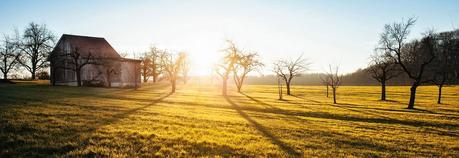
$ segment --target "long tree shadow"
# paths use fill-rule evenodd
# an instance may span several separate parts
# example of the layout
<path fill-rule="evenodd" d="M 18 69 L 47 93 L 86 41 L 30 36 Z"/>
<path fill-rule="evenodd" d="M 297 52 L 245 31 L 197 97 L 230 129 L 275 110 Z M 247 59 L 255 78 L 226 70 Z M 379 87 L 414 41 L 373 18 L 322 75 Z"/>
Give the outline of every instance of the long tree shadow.
<path fill-rule="evenodd" d="M 105 122 L 105 125 L 113 123 L 118 121 L 129 116 L 130 115 L 138 111 L 145 109 L 158 103 L 162 101 L 173 94 L 174 93 L 169 93 L 159 98 L 154 100 L 150 103 L 146 105 L 139 107 L 130 109 L 114 115 L 113 114 L 112 118 L 108 119 L 102 122 Z"/>
<path fill-rule="evenodd" d="M 250 116 L 240 109 L 239 105 L 238 105 L 231 100 L 228 96 L 225 96 L 226 101 L 231 104 L 232 107 L 245 119 L 251 124 L 260 132 L 266 137 L 270 139 L 272 143 L 276 144 L 278 146 L 285 152 L 291 156 L 296 157 L 300 157 L 303 155 L 285 143 L 266 129 L 263 125 L 260 124 L 250 117 Z"/>
<path fill-rule="evenodd" d="M 125 118 L 134 113 L 147 108 L 153 106 L 162 101 L 173 94 L 174 93 L 169 93 L 165 95 L 153 100 L 148 104 L 145 105 L 120 112 L 113 115 L 108 118 L 97 121 L 88 131 L 85 131 L 79 135 L 83 135 L 85 133 L 93 134 L 95 132 L 100 128 L 104 126 L 112 124 L 117 122 Z M 75 150 L 79 148 L 84 148 L 89 142 L 91 138 L 91 136 L 87 137 L 87 138 L 80 141 L 81 146 L 78 146 L 74 148 L 69 148 L 65 150 L 68 152 Z"/>
<path fill-rule="evenodd" d="M 282 110 L 282 109 L 276 107 L 266 103 L 260 100 L 254 98 L 242 92 L 241 93 L 241 94 L 253 101 L 259 104 L 269 108 L 271 109 Z"/>
<path fill-rule="evenodd" d="M 326 112 L 299 111 L 293 110 L 287 110 L 267 109 L 252 107 L 237 107 L 241 110 L 251 111 L 256 112 L 276 114 L 278 115 L 295 116 L 312 117 L 319 118 L 340 120 L 349 121 L 366 122 L 370 123 L 393 124 L 397 124 L 416 127 L 424 127 L 428 126 L 433 127 L 437 127 L 451 129 L 459 128 L 458 124 L 447 123 L 431 122 L 416 120 L 405 120 L 385 118 L 372 118 L 347 115 L 338 114 Z M 176 104 L 181 104 L 191 106 L 200 106 L 212 108 L 233 109 L 235 107 L 230 107 L 220 106 L 212 104 L 192 103 L 188 102 L 172 101 L 164 101 L 165 103 Z"/>
<path fill-rule="evenodd" d="M 338 104 L 338 105 L 331 104 L 331 106 L 339 108 L 346 110 L 360 113 L 369 115 L 388 119 L 394 119 L 392 118 L 378 114 L 365 111 L 361 110 L 358 110 L 351 108 L 343 106 L 338 106 L 343 104 L 339 103 Z"/>
<path fill-rule="evenodd" d="M 0 149 L 1 149 L 14 151 L 9 153 L 3 153 L 0 151 L 0 157 L 11 155 L 12 156 L 39 157 L 46 157 L 46 155 L 62 155 L 86 146 L 89 145 L 93 134 L 101 127 L 115 123 L 127 117 L 132 114 L 156 104 L 162 101 L 171 95 L 171 92 L 158 98 L 150 100 L 150 103 L 142 106 L 130 109 L 118 108 L 115 106 L 103 106 L 87 105 L 76 103 L 69 103 L 50 100 L 40 100 L 43 102 L 52 107 L 57 107 L 67 109 L 71 112 L 62 111 L 61 113 L 48 113 L 29 111 L 31 112 L 21 113 L 21 115 L 33 115 L 29 117 L 35 117 L 40 118 L 18 124 L 10 123 L 6 120 L 0 119 L 0 124 L 4 125 L 0 129 L 0 133 L 13 133 L 18 136 L 35 136 L 34 141 L 28 146 L 26 141 L 18 139 L 13 139 L 4 142 L 0 142 Z M 50 142 L 48 141 L 71 142 L 75 143 L 72 145 L 67 145 L 48 147 L 42 145 L 33 145 L 37 142 Z M 55 118 L 60 120 L 64 120 L 73 126 L 69 126 L 62 124 L 54 124 L 49 122 L 49 117 Z M 42 124 L 50 125 L 54 129 L 58 128 L 60 130 L 53 130 L 49 131 L 43 128 L 37 128 L 37 126 Z M 50 135 L 59 135 L 60 137 L 56 138 L 50 137 Z M 42 136 L 40 133 L 48 133 Z M 75 113 L 72 109 L 79 111 Z M 79 122 L 85 122 L 84 124 L 80 124 Z"/>

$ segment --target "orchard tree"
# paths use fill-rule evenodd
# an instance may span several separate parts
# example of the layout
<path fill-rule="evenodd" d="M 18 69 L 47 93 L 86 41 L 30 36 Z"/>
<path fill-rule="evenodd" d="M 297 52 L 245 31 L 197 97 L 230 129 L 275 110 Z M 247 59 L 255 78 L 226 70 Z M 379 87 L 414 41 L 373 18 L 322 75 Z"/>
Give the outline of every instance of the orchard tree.
<path fill-rule="evenodd" d="M 274 63 L 274 67 L 273 71 L 277 74 L 276 75 L 282 77 L 286 85 L 287 91 L 287 95 L 291 95 L 291 90 L 290 92 L 291 86 L 291 82 L 293 78 L 299 76 L 304 72 L 309 69 L 310 62 L 309 64 L 306 59 L 304 59 L 301 54 L 296 60 L 279 60 Z"/>
<path fill-rule="evenodd" d="M 332 88 L 333 98 L 333 103 L 336 104 L 337 104 L 336 97 L 336 93 L 338 88 L 341 84 L 342 79 L 342 75 L 339 74 L 339 67 L 337 66 L 333 68 L 330 64 L 329 66 L 329 70 L 325 73 L 326 75 L 326 81 L 328 82 L 327 86 L 328 85 Z"/>
<path fill-rule="evenodd" d="M 181 69 L 182 79 L 184 83 L 185 84 L 186 84 L 189 78 L 189 73 L 190 67 L 191 65 L 190 60 L 187 53 L 185 52 L 180 52 L 179 55 L 180 58 L 182 59 L 180 65 Z"/>
<path fill-rule="evenodd" d="M 25 30 L 22 38 L 17 39 L 16 43 L 19 49 L 20 49 L 21 57 L 18 61 L 25 69 L 31 73 L 32 80 L 36 79 L 36 71 L 47 67 L 50 65 L 47 61 L 48 57 L 52 50 L 54 45 L 55 37 L 51 31 L 44 25 L 39 25 L 32 22 L 28 26 Z"/>
<path fill-rule="evenodd" d="M 8 73 L 17 66 L 19 57 L 18 48 L 14 43 L 12 39 L 5 35 L 3 41 L 1 41 L 0 46 L 0 70 L 3 74 L 3 79 L 6 80 L 8 79 Z"/>
<path fill-rule="evenodd" d="M 328 99 L 329 95 L 329 85 L 330 87 L 329 82 L 330 82 L 328 76 L 326 75 L 319 74 L 320 79 L 322 84 L 325 86 L 326 86 L 326 96 Z"/>
<path fill-rule="evenodd" d="M 82 69 L 87 65 L 93 64 L 94 65 L 98 65 L 100 64 L 100 60 L 95 58 L 92 54 L 92 52 L 82 53 L 78 47 L 71 47 L 70 51 L 66 53 L 62 53 L 53 52 L 53 57 L 55 53 L 62 58 L 58 61 L 54 61 L 56 65 L 54 66 L 56 69 L 60 68 L 74 71 L 76 76 L 77 82 L 77 86 L 80 87 L 82 86 L 81 73 Z"/>
<path fill-rule="evenodd" d="M 260 69 L 263 65 L 258 57 L 258 53 L 249 53 L 243 54 L 245 53 L 240 53 L 237 60 L 236 64 L 232 65 L 234 66 L 233 71 L 233 76 L 237 89 L 238 92 L 241 92 L 241 89 L 244 82 L 250 72 Z"/>
<path fill-rule="evenodd" d="M 392 60 L 384 53 L 380 53 L 376 52 L 371 57 L 370 65 L 369 65 L 368 69 L 367 69 L 371 76 L 373 78 L 379 82 L 381 86 L 381 100 L 385 101 L 386 99 L 386 87 L 387 81 L 399 75 L 401 71 L 398 71 L 398 65 Z"/>
<path fill-rule="evenodd" d="M 161 66 L 164 68 L 165 74 L 167 78 L 170 82 L 171 86 L 171 93 L 175 93 L 176 89 L 176 82 L 178 78 L 179 74 L 182 69 L 181 64 L 184 59 L 185 61 L 185 58 L 184 57 L 179 55 L 175 55 L 166 51 L 164 51 L 164 53 L 161 57 L 160 62 L 161 60 Z"/>
<path fill-rule="evenodd" d="M 150 57 L 148 53 L 144 53 L 142 57 L 140 57 L 141 62 L 140 66 L 141 72 L 142 78 L 143 76 L 143 81 L 144 83 L 148 81 L 150 77 L 152 72 L 151 67 L 152 69 L 152 62 Z"/>
<path fill-rule="evenodd" d="M 225 96 L 227 95 L 227 81 L 229 77 L 229 76 L 233 70 L 234 66 L 238 61 L 239 57 L 239 53 L 240 51 L 236 46 L 233 41 L 229 40 L 227 40 L 228 47 L 223 50 L 225 54 L 221 62 L 215 65 L 215 71 L 222 79 L 222 95 Z"/>
<path fill-rule="evenodd" d="M 436 36 L 438 46 L 437 47 L 437 51 L 435 51 L 437 58 L 435 58 L 433 65 L 432 73 L 433 77 L 432 81 L 438 88 L 438 93 L 437 104 L 441 104 L 442 92 L 442 88 L 447 85 L 454 84 L 458 80 L 456 72 L 458 72 L 459 68 L 459 30 L 454 31 L 438 33 Z"/>
<path fill-rule="evenodd" d="M 410 18 L 406 21 L 397 23 L 387 24 L 385 25 L 383 33 L 381 34 L 380 43 L 388 56 L 397 64 L 400 66 L 403 71 L 412 81 L 410 91 L 410 98 L 407 109 L 414 109 L 415 100 L 417 87 L 423 84 L 431 81 L 426 74 L 427 69 L 435 59 L 435 41 L 434 37 L 432 33 L 426 33 L 421 40 L 415 40 L 409 43 L 406 42 L 408 36 L 411 28 L 416 22 L 415 18 Z"/>

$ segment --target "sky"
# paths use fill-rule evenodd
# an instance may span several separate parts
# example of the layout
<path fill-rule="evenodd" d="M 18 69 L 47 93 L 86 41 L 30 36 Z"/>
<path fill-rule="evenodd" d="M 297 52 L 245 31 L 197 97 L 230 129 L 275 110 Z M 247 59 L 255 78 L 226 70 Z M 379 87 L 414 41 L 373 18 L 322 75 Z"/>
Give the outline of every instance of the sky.
<path fill-rule="evenodd" d="M 349 0 L 344 1 L 320 0 L 313 1 L 303 0 L 277 0 L 218 0 L 149 1 L 135 0 L 126 1 L 104 0 L 34 0 L 1 0 L 0 5 L 0 34 L 12 34 L 15 28 L 22 32 L 29 22 L 44 24 L 59 37 L 63 34 L 70 34 L 103 37 L 119 52 L 128 53 L 129 57 L 136 57 L 153 45 L 173 52 L 184 51 L 189 53 L 192 65 L 191 75 L 209 75 L 212 71 L 212 65 L 218 62 L 223 53 L 221 50 L 225 47 L 225 39 L 231 39 L 242 49 L 258 52 L 265 66 L 262 71 L 264 75 L 271 73 L 273 62 L 280 59 L 294 59 L 302 54 L 311 64 L 309 72 L 324 72 L 329 65 L 339 65 L 341 73 L 349 73 L 368 65 L 369 57 L 378 43 L 379 35 L 382 31 L 385 24 L 396 22 L 415 16 L 417 20 L 409 38 L 419 38 L 422 32 L 431 29 L 438 31 L 446 31 L 459 28 L 459 0 Z"/>

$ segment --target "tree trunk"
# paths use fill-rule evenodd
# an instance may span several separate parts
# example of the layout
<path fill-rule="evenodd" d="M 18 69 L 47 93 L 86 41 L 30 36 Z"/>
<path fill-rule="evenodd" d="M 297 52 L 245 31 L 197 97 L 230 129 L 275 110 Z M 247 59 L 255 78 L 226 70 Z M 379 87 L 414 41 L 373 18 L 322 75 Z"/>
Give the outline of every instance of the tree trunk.
<path fill-rule="evenodd" d="M 439 85 L 438 88 L 439 88 L 438 91 L 438 97 L 437 104 L 441 104 L 441 100 L 442 90 L 443 85 Z"/>
<path fill-rule="evenodd" d="M 138 76 L 139 74 L 140 76 L 140 70 L 138 66 L 136 64 L 134 67 L 134 76 L 135 74 L 134 79 L 134 89 L 137 90 L 139 86 L 137 82 L 139 79 L 139 82 L 141 82 L 141 78 L 137 78 Z M 175 93 L 175 88 L 174 91 Z"/>
<path fill-rule="evenodd" d="M 333 92 L 333 100 L 334 104 L 337 104 L 336 99 L 336 88 L 332 88 Z"/>
<path fill-rule="evenodd" d="M 381 100 L 384 101 L 386 100 L 386 85 L 385 81 L 382 81 L 381 84 Z"/>
<path fill-rule="evenodd" d="M 171 82 L 171 89 L 172 87 L 171 92 L 171 93 L 175 93 L 176 89 L 176 79 L 173 79 Z"/>
<path fill-rule="evenodd" d="M 410 96 L 410 100 L 407 108 L 410 109 L 414 109 L 414 106 L 416 94 L 417 84 L 413 84 L 411 88 L 410 89 L 410 93 L 411 91 Z"/>
<path fill-rule="evenodd" d="M 4 72 L 3 75 L 3 79 L 6 80 L 7 80 L 7 73 Z"/>
<path fill-rule="evenodd" d="M 225 96 L 227 95 L 227 81 L 228 77 L 223 77 L 222 80 L 222 95 Z"/>
<path fill-rule="evenodd" d="M 153 82 L 154 84 L 157 80 L 158 75 L 157 77 L 157 75 L 153 75 Z"/>
<path fill-rule="evenodd" d="M 326 96 L 328 99 L 329 95 L 329 87 L 327 83 L 326 88 Z"/>
<path fill-rule="evenodd" d="M 283 98 L 282 94 L 283 95 L 282 89 L 282 85 L 280 79 L 278 79 L 278 90 L 279 100 L 282 100 Z"/>
<path fill-rule="evenodd" d="M 287 94 L 287 95 L 291 95 L 290 90 L 290 82 L 286 82 Z"/>
<path fill-rule="evenodd" d="M 31 75 L 31 80 L 35 80 L 36 78 L 36 69 L 33 69 L 31 73 L 32 77 Z"/>
<path fill-rule="evenodd" d="M 242 84 L 235 85 L 237 86 L 237 89 L 238 93 L 241 93 Z"/>
<path fill-rule="evenodd" d="M 76 73 L 77 82 L 77 86 L 80 87 L 81 87 L 81 76 L 80 71 L 78 68 L 75 73 Z"/>

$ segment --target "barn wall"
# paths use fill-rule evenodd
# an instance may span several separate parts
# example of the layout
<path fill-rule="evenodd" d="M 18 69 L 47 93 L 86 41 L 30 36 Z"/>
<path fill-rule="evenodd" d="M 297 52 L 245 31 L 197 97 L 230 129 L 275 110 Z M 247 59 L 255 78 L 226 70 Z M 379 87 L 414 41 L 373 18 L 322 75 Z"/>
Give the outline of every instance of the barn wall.
<path fill-rule="evenodd" d="M 120 86 L 123 87 L 135 87 L 136 85 L 140 87 L 141 82 L 140 71 L 139 67 L 140 63 L 131 61 L 122 61 L 121 64 L 121 68 L 120 72 L 121 76 L 120 77 L 121 81 Z"/>
<path fill-rule="evenodd" d="M 126 60 L 121 58 L 116 60 L 108 59 L 107 60 L 115 71 L 116 72 L 110 75 L 111 87 L 133 87 L 138 86 L 139 88 L 141 84 L 140 69 L 140 62 L 133 60 Z M 98 81 L 102 81 L 107 88 L 109 80 L 108 81 L 107 70 L 105 66 L 99 65 L 85 65 L 81 71 L 81 78 L 82 82 L 86 80 Z M 51 76 L 56 75 L 56 85 L 77 86 L 77 81 L 75 72 L 72 70 L 57 69 L 54 73 L 51 70 Z M 60 40 L 56 46 L 55 49 L 59 48 L 60 50 L 58 54 L 70 53 L 71 49 L 71 44 L 65 40 Z"/>

